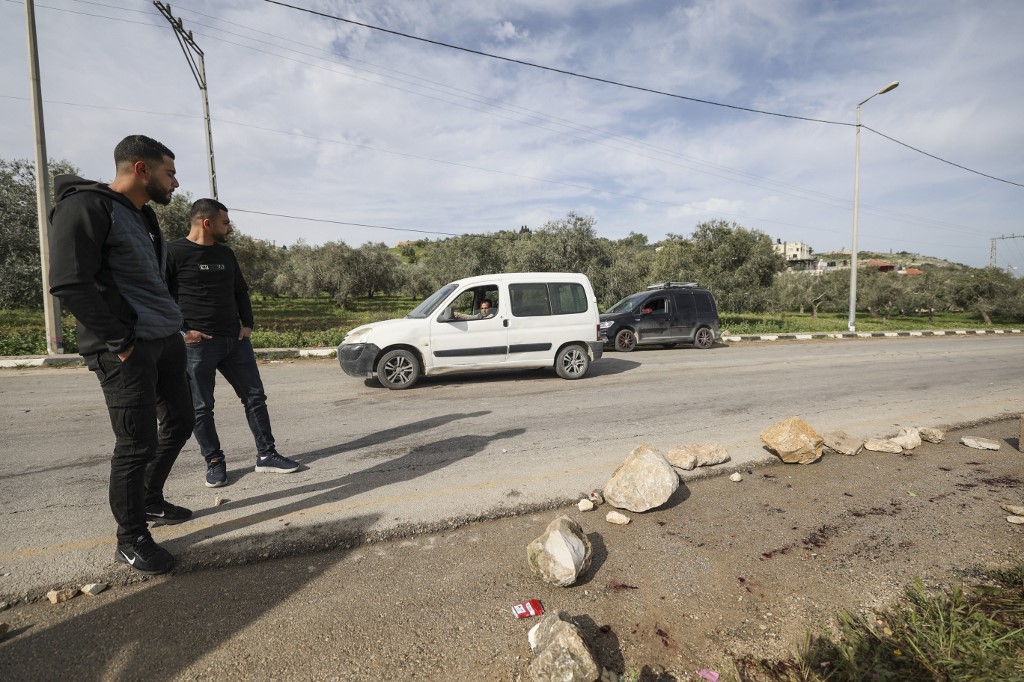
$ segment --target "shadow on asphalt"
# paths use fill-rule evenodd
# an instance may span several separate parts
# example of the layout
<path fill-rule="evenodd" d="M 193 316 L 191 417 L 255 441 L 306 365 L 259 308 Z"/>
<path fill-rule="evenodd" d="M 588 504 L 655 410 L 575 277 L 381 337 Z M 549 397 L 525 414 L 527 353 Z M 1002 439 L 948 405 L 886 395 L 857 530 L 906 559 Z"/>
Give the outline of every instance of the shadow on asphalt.
<path fill-rule="evenodd" d="M 293 596 L 333 564 L 350 554 L 344 550 L 333 550 L 329 564 L 320 556 L 310 559 L 308 571 L 280 571 L 280 561 L 152 579 L 148 585 L 123 598 L 115 599 L 38 632 L 26 627 L 9 634 L 0 648 L 0 667 L 6 680 L 166 680 L 177 679 L 180 671 L 258 621 L 265 614 Z M 267 633 L 268 650 L 261 652 L 238 652 L 248 657 L 293 655 L 295 638 L 303 633 Z M 379 520 L 378 514 L 352 518 L 353 528 L 365 532 Z M 84 598 L 64 604 L 57 608 L 85 610 Z M 232 677 L 232 670 L 210 671 L 211 679 Z"/>
<path fill-rule="evenodd" d="M 346 443 L 297 454 L 290 456 L 294 460 L 306 465 L 319 459 L 371 446 L 379 445 L 399 438 L 442 426 L 455 421 L 489 415 L 491 411 L 479 411 L 470 413 L 456 413 L 429 418 L 373 433 Z"/>
<path fill-rule="evenodd" d="M 360 471 L 344 475 L 334 479 L 268 493 L 197 511 L 194 515 L 195 519 L 278 501 L 285 503 L 265 510 L 216 523 L 166 542 L 169 549 L 178 551 L 194 543 L 326 504 L 336 503 L 380 487 L 411 480 L 436 471 L 481 452 L 492 442 L 522 435 L 526 429 L 511 429 L 489 436 L 467 435 L 440 440 L 417 447 L 405 454 Z"/>

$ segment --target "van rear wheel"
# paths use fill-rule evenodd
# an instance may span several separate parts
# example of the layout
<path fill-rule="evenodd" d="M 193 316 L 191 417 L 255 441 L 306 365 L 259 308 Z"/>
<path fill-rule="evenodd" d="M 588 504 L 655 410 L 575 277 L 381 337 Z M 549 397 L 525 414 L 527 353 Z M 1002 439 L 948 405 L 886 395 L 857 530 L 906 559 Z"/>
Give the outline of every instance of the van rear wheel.
<path fill-rule="evenodd" d="M 587 350 L 579 345 L 568 345 L 560 350 L 556 356 L 555 361 L 555 368 L 557 375 L 564 379 L 571 380 L 582 378 L 587 373 L 590 363 L 590 358 Z"/>
<path fill-rule="evenodd" d="M 630 329 L 621 329 L 615 336 L 614 343 L 616 351 L 623 352 L 630 352 L 634 350 L 637 343 L 637 339 L 635 333 Z"/>
<path fill-rule="evenodd" d="M 702 327 L 695 332 L 694 343 L 695 347 L 702 349 L 709 349 L 714 343 L 714 335 L 711 329 L 707 327 Z"/>
<path fill-rule="evenodd" d="M 377 378 L 383 386 L 392 390 L 401 390 L 410 388 L 417 382 L 420 375 L 419 362 L 415 355 L 409 351 L 401 349 L 386 352 L 381 358 L 377 367 Z"/>

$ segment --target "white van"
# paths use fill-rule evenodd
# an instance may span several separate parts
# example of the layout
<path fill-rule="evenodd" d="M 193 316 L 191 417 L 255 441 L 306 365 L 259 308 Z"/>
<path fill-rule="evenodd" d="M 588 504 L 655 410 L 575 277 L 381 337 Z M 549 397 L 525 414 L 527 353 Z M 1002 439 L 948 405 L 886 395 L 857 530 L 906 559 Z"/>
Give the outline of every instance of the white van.
<path fill-rule="evenodd" d="M 571 273 L 508 273 L 472 277 L 452 282 L 435 291 L 405 317 L 359 326 L 348 333 L 336 351 L 341 368 L 352 377 L 376 377 L 388 389 L 405 389 L 414 385 L 421 375 L 431 376 L 445 373 L 497 369 L 521 369 L 553 367 L 560 377 L 577 380 L 586 374 L 592 361 L 600 359 L 603 351 L 598 308 L 591 284 L 586 275 Z M 481 302 L 488 301 L 491 309 L 481 313 Z"/>

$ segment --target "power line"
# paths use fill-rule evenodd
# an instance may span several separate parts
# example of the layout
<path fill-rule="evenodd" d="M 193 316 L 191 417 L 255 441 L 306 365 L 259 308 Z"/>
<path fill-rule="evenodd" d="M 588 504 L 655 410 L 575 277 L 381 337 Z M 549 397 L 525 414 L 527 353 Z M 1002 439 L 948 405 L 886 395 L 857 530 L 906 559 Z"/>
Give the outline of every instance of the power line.
<path fill-rule="evenodd" d="M 658 95 L 704 104 L 771 116 L 841 126 L 856 127 L 856 124 L 793 115 L 756 109 L 696 98 L 584 74 L 489 53 L 397 31 L 317 11 L 299 7 L 275 0 L 264 0 L 265 2 L 298 11 L 418 41 L 468 53 L 579 78 Z M 918 149 L 866 126 L 861 126 L 889 140 L 939 161 L 988 178 L 1021 187 L 1024 185 L 979 172 Z"/>
<path fill-rule="evenodd" d="M 865 125 L 862 125 L 863 128 L 872 132 L 886 139 L 919 153 L 944 163 L 981 176 L 1001 182 L 1024 188 L 1024 184 L 1019 183 L 997 177 L 974 170 L 964 166 L 939 157 L 924 151 L 884 134 Z"/>
<path fill-rule="evenodd" d="M 644 92 L 693 102 L 777 117 L 843 126 L 854 127 L 849 123 L 826 120 L 767 111 L 696 98 L 579 73 L 498 55 L 425 38 L 317 11 L 299 7 L 275 0 L 263 0 L 266 2 L 294 10 L 333 20 L 351 24 L 434 45 L 468 53 L 579 78 Z"/>

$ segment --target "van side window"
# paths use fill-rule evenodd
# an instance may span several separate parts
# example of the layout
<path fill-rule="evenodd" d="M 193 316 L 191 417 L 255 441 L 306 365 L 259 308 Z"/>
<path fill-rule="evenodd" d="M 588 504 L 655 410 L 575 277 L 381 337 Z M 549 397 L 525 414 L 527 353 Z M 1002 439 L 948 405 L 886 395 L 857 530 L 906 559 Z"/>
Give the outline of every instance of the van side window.
<path fill-rule="evenodd" d="M 715 313 L 715 308 L 711 296 L 705 292 L 695 292 L 693 296 L 696 304 L 696 308 L 699 313 Z"/>
<path fill-rule="evenodd" d="M 511 310 L 513 315 L 519 317 L 546 316 L 551 314 L 547 285 L 543 283 L 530 283 L 528 284 L 510 284 L 509 288 L 511 299 Z"/>
<path fill-rule="evenodd" d="M 574 314 L 588 311 L 588 303 L 585 290 L 580 283 L 531 283 L 529 284 L 510 284 L 509 289 L 512 300 L 512 315 L 519 317 L 525 317 Z"/>
<path fill-rule="evenodd" d="M 551 294 L 552 308 L 552 313 L 556 315 L 563 314 L 573 314 L 586 312 L 588 308 L 586 293 L 582 285 L 578 283 L 554 283 L 548 285 Z"/>

